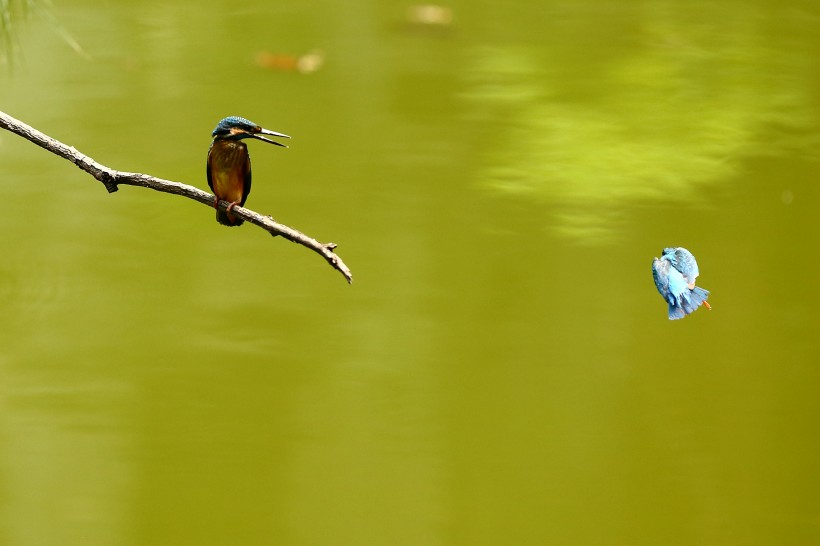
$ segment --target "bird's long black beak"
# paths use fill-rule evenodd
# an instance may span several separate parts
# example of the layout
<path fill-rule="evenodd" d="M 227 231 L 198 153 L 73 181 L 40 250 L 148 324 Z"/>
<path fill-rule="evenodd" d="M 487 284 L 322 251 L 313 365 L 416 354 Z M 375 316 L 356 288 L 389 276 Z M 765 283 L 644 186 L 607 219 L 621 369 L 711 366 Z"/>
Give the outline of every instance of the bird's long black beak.
<path fill-rule="evenodd" d="M 284 138 L 292 138 L 285 134 L 265 129 L 261 129 L 260 133 L 253 133 L 251 136 L 254 138 L 276 145 L 283 147 L 288 147 L 288 146 L 261 136 L 263 134 Z"/>

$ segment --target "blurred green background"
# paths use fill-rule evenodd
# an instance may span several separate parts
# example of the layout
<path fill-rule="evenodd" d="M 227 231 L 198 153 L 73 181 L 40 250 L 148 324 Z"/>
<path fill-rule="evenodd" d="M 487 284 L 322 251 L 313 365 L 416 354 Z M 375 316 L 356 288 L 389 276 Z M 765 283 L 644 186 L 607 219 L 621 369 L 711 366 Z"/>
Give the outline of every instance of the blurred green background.
<path fill-rule="evenodd" d="M 0 69 L 0 109 L 116 169 L 146 173 L 206 188 L 205 160 L 212 129 L 224 115 L 241 115 L 293 137 L 287 150 L 251 141 L 255 183 L 247 206 L 324 241 L 333 241 L 356 278 L 351 287 L 316 254 L 248 225 L 233 230 L 216 224 L 213 210 L 189 200 L 130 186 L 110 195 L 91 176 L 13 134 L 0 130 L 0 243 L 0 545 L 261 544 L 316 545 L 755 545 L 820 543 L 820 366 L 817 269 L 820 147 L 820 7 L 815 1 L 458 0 L 430 8 L 396 0 L 303 2 L 56 1 L 52 7 L 11 2 Z M 672 323 L 652 282 L 650 262 L 666 246 L 681 245 L 695 253 L 713 308 Z"/>

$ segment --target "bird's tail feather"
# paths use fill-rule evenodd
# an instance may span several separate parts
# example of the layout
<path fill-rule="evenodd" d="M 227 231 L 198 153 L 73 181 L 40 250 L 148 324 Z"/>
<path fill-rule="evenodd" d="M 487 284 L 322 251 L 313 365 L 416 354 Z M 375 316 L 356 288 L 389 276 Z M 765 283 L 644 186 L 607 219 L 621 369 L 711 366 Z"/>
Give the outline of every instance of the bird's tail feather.
<path fill-rule="evenodd" d="M 690 300 L 694 306 L 693 311 L 707 300 L 710 294 L 709 291 L 700 287 L 696 287 L 691 290 L 690 295 Z"/>
<path fill-rule="evenodd" d="M 676 305 L 672 303 L 669 303 L 668 310 L 668 316 L 669 320 L 675 320 L 684 318 L 687 314 L 681 306 Z"/>
<path fill-rule="evenodd" d="M 697 310 L 697 308 L 706 303 L 706 307 L 710 307 L 706 301 L 711 292 L 700 287 L 696 287 L 691 290 L 687 290 L 678 298 L 674 298 L 674 300 L 669 302 L 668 313 L 669 320 L 674 320 L 681 319 Z"/>
<path fill-rule="evenodd" d="M 699 287 L 696 287 L 684 294 L 680 301 L 680 305 L 684 314 L 683 316 L 690 314 L 696 311 L 698 307 L 704 304 L 710 293 L 709 291 Z"/>

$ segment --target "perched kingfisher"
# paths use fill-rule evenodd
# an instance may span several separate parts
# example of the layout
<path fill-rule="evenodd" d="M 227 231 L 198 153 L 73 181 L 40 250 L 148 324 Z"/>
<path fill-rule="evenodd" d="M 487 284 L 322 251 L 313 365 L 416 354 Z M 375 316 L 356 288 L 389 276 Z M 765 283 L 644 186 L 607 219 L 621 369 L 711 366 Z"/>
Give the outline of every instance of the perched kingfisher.
<path fill-rule="evenodd" d="M 702 304 L 711 311 L 711 307 L 707 301 L 710 291 L 695 286 L 695 279 L 699 274 L 697 263 L 694 256 L 687 249 L 680 247 L 675 248 L 664 248 L 661 258 L 654 258 L 652 266 L 654 281 L 659 292 L 668 304 L 668 316 L 670 320 L 680 319 L 693 312 Z"/>
<path fill-rule="evenodd" d="M 250 192 L 251 186 L 251 164 L 247 146 L 242 140 L 248 138 L 254 138 L 279 146 L 288 147 L 282 144 L 261 136 L 263 134 L 286 138 L 291 138 L 287 135 L 268 130 L 242 117 L 230 116 L 221 120 L 212 133 L 213 140 L 209 149 L 207 161 L 207 174 L 208 184 L 215 195 L 216 220 L 221 224 L 229 226 L 239 226 L 244 221 L 230 212 L 235 205 L 243 206 Z M 219 200 L 231 202 L 226 210 L 218 209 Z"/>

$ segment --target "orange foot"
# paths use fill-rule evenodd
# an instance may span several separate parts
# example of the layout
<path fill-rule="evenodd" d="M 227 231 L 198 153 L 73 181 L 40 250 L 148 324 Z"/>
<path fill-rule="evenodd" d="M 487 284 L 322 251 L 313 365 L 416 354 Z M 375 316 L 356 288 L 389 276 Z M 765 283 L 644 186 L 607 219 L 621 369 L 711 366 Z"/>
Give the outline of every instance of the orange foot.
<path fill-rule="evenodd" d="M 709 310 L 711 310 L 712 309 L 710 304 L 706 301 L 704 299 L 703 305 Z"/>

